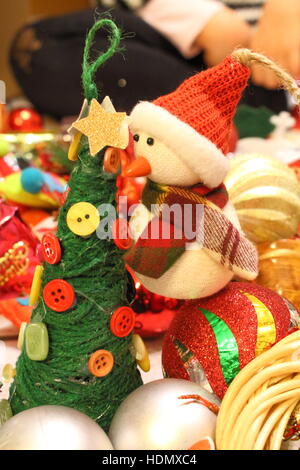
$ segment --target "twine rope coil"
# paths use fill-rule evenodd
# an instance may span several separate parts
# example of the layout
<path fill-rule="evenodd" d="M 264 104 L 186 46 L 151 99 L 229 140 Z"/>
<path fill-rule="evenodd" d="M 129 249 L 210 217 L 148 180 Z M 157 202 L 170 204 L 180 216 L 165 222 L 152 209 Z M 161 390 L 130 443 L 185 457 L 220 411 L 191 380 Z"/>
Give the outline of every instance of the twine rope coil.
<path fill-rule="evenodd" d="M 300 362 L 299 358 L 300 346 L 300 330 L 289 335 L 267 351 L 252 361 L 239 373 L 231 384 L 223 399 L 217 421 L 216 437 L 217 449 L 222 450 L 261 450 L 265 449 L 274 450 L 280 449 L 284 433 L 291 414 L 299 401 L 300 391 Z"/>

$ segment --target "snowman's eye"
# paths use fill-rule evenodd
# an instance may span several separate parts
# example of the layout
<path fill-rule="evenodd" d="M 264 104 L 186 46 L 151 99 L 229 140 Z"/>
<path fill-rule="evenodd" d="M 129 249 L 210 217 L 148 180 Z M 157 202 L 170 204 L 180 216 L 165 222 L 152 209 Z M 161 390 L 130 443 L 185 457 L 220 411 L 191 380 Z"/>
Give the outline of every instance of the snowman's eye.
<path fill-rule="evenodd" d="M 154 143 L 154 139 L 150 137 L 147 139 L 147 144 L 149 145 L 153 145 Z"/>
<path fill-rule="evenodd" d="M 136 133 L 133 137 L 134 141 L 138 142 L 139 140 L 139 135 L 137 134 Z"/>

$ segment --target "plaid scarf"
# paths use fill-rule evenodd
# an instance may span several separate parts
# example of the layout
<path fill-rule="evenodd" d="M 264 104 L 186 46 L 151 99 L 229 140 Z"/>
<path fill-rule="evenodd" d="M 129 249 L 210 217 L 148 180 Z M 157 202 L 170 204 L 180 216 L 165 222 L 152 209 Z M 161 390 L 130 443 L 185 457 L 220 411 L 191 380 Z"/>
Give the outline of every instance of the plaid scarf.
<path fill-rule="evenodd" d="M 154 216 L 135 243 L 124 256 L 125 262 L 136 272 L 155 279 L 161 277 L 179 258 L 186 250 L 191 242 L 196 242 L 216 261 L 244 279 L 252 280 L 256 277 L 258 260 L 256 249 L 252 244 L 231 222 L 222 211 L 228 200 L 226 188 L 222 185 L 212 190 L 200 184 L 189 189 L 175 186 L 162 186 L 148 180 L 142 195 L 142 202 Z M 176 216 L 169 209 L 176 204 Z"/>

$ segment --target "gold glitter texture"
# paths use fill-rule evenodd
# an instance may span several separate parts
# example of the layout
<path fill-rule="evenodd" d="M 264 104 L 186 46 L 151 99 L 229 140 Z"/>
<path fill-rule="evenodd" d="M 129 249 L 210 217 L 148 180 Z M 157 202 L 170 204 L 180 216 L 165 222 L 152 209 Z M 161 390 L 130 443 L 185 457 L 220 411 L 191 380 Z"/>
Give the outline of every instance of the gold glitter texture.
<path fill-rule="evenodd" d="M 16 276 L 23 274 L 27 269 L 29 265 L 29 260 L 28 255 L 29 251 L 28 247 L 26 243 L 22 241 L 15 243 L 0 259 L 0 287 L 4 285 L 11 279 Z"/>
<path fill-rule="evenodd" d="M 258 247 L 260 268 L 258 277 L 256 280 L 257 283 L 274 290 L 294 304 L 300 311 L 300 239 L 292 239 L 290 240 L 280 240 L 275 242 L 259 244 Z"/>
<path fill-rule="evenodd" d="M 73 127 L 88 137 L 90 152 L 93 157 L 106 146 L 116 147 L 122 149 L 126 148 L 128 141 L 128 132 L 126 136 L 121 130 L 122 125 L 126 118 L 126 113 L 112 112 L 106 111 L 94 98 L 91 103 L 89 114 L 87 117 L 73 123 Z"/>

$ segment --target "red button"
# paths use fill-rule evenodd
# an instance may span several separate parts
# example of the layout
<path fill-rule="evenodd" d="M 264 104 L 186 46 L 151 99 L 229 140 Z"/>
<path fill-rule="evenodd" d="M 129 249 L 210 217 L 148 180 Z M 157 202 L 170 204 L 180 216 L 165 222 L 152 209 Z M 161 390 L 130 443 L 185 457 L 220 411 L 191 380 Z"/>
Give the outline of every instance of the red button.
<path fill-rule="evenodd" d="M 75 295 L 73 287 L 69 283 L 64 280 L 60 279 L 56 279 L 47 283 L 43 291 L 43 297 L 46 304 L 49 308 L 57 312 L 62 312 L 72 307 L 74 303 L 75 299 Z"/>
<path fill-rule="evenodd" d="M 112 228 L 112 235 L 115 243 L 117 247 L 121 249 L 126 250 L 130 248 L 133 242 L 130 236 L 130 231 L 128 222 L 124 219 L 123 218 L 119 218 L 114 221 Z"/>
<path fill-rule="evenodd" d="M 135 313 L 131 308 L 127 307 L 119 307 L 113 314 L 111 318 L 110 324 L 110 328 L 113 334 L 118 337 L 124 337 L 130 334 L 134 327 L 135 321 L 135 317 L 136 317 Z"/>
<path fill-rule="evenodd" d="M 47 232 L 42 238 L 42 253 L 45 261 L 49 263 L 50 264 L 55 264 L 59 262 L 61 258 L 61 248 L 60 243 L 58 239 L 52 232 Z"/>

